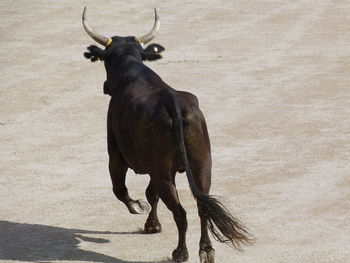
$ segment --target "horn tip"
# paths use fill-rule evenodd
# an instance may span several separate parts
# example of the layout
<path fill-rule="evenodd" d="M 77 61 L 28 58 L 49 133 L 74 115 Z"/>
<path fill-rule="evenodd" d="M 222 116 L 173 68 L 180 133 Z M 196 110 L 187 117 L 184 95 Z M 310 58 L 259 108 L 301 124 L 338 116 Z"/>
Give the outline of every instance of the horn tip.
<path fill-rule="evenodd" d="M 159 19 L 159 15 L 157 13 L 157 9 L 155 8 L 154 7 L 155 17 L 158 21 Z"/>
<path fill-rule="evenodd" d="M 86 15 L 86 7 L 85 5 L 82 16 L 82 20 L 84 20 Z"/>

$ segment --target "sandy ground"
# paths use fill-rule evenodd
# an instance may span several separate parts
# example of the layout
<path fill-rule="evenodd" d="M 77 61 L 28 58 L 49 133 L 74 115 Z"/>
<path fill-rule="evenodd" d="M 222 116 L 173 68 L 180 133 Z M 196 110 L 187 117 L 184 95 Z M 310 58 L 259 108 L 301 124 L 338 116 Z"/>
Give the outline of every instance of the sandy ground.
<path fill-rule="evenodd" d="M 102 63 L 92 64 L 81 56 L 87 46 L 93 43 L 81 27 L 81 15 L 84 5 L 88 6 L 89 23 L 98 31 L 112 35 L 142 35 L 153 25 L 153 7 L 157 7 L 161 18 L 161 31 L 156 41 L 167 48 L 162 60 L 148 64 L 172 87 L 196 93 L 206 117 L 211 138 L 213 161 L 213 184 L 211 193 L 222 196 L 231 210 L 246 224 L 257 239 L 255 245 L 246 248 L 243 253 L 234 251 L 225 245 L 214 242 L 217 262 L 350 263 L 350 84 L 350 2 L 345 0 L 323 1 L 279 1 L 275 0 L 219 1 L 100 1 L 14 1 L 2 0 L 0 4 L 1 109 L 0 118 L 1 145 L 0 210 L 0 262 L 16 262 L 167 262 L 177 242 L 177 232 L 171 215 L 164 205 L 160 203 L 160 219 L 165 231 L 156 235 L 143 235 L 139 233 L 147 216 L 130 215 L 124 206 L 114 198 L 107 169 L 106 136 L 106 112 L 109 98 L 101 93 L 105 74 Z M 178 190 L 189 219 L 188 244 L 191 262 L 198 262 L 199 220 L 185 177 L 181 175 L 177 178 Z M 135 175 L 130 170 L 127 183 L 134 198 L 143 198 L 148 176 Z"/>

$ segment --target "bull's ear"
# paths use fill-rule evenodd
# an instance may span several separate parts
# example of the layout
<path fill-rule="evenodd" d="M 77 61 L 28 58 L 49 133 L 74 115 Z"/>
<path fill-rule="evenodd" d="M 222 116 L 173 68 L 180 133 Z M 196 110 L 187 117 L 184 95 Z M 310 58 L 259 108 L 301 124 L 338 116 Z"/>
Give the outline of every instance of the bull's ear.
<path fill-rule="evenodd" d="M 106 54 L 105 50 L 103 50 L 98 47 L 94 45 L 92 45 L 87 48 L 90 52 L 85 52 L 84 54 L 85 58 L 92 60 L 90 61 L 93 62 L 94 62 L 98 60 L 105 60 Z"/>
<path fill-rule="evenodd" d="M 162 53 L 165 49 L 164 47 L 158 44 L 152 44 L 148 46 L 141 52 L 143 60 L 147 60 L 152 61 L 162 58 Z"/>
<path fill-rule="evenodd" d="M 147 52 L 159 54 L 161 54 L 165 49 L 162 45 L 154 43 L 155 44 L 151 44 L 144 49 Z"/>

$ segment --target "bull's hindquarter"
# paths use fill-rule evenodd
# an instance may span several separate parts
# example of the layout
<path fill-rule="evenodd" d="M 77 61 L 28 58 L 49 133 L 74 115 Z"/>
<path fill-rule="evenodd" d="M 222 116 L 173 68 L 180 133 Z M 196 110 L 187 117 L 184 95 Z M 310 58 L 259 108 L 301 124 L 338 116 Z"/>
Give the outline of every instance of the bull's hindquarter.
<path fill-rule="evenodd" d="M 210 170 L 210 143 L 204 118 L 198 106 L 197 100 L 195 96 L 189 93 L 176 91 L 168 87 L 156 88 L 150 86 L 148 90 L 140 92 L 140 86 L 131 85 L 117 96 L 112 97 L 110 103 L 108 113 L 108 147 L 110 156 L 118 152 L 124 161 L 127 167 L 133 169 L 136 173 L 152 175 L 161 169 L 167 169 L 175 172 L 184 170 L 184 166 L 176 139 L 174 128 L 174 115 L 172 98 L 168 98 L 174 96 L 179 103 L 183 125 L 184 138 L 187 151 L 189 157 L 197 161 L 207 162 L 208 170 Z"/>

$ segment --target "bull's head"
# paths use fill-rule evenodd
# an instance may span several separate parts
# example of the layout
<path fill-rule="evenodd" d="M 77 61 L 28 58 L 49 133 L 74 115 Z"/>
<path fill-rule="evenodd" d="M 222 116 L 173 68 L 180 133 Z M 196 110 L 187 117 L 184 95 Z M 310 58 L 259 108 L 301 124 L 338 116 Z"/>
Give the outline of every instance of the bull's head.
<path fill-rule="evenodd" d="M 109 94 L 108 87 L 112 84 L 110 78 L 114 78 L 110 72 L 117 67 L 118 62 L 121 57 L 128 55 L 133 57 L 141 62 L 145 60 L 153 61 L 162 58 L 162 52 L 165 50 L 164 47 L 158 44 L 152 44 L 145 47 L 145 45 L 155 38 L 160 26 L 160 20 L 155 8 L 155 21 L 152 30 L 148 33 L 140 37 L 129 36 L 127 37 L 114 36 L 110 38 L 93 31 L 91 27 L 88 24 L 86 16 L 86 8 L 85 6 L 82 17 L 82 20 L 84 28 L 88 35 L 98 43 L 104 46 L 106 49 L 102 49 L 96 46 L 92 45 L 88 47 L 89 52 L 85 52 L 84 56 L 92 62 L 99 60 L 104 60 L 107 73 L 107 80 L 105 83 L 104 92 Z"/>
<path fill-rule="evenodd" d="M 89 25 L 87 21 L 86 14 L 86 6 L 83 11 L 82 20 L 84 28 L 88 35 L 98 43 L 105 46 L 105 51 L 97 47 L 93 46 L 88 47 L 90 52 L 84 53 L 85 57 L 89 59 L 93 62 L 99 59 L 105 61 L 108 55 L 112 53 L 116 49 L 123 47 L 129 50 L 134 49 L 134 52 L 139 53 L 138 55 L 144 60 L 154 60 L 162 58 L 161 54 L 165 49 L 161 45 L 157 44 L 152 44 L 146 47 L 144 46 L 148 43 L 153 39 L 154 39 L 160 27 L 160 20 L 158 15 L 156 9 L 154 9 L 155 13 L 155 21 L 152 30 L 148 33 L 140 37 L 122 37 L 118 36 L 108 37 L 95 32 L 92 29 Z"/>

